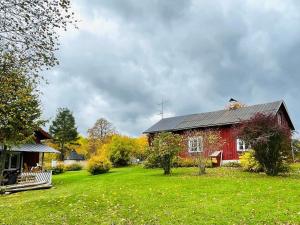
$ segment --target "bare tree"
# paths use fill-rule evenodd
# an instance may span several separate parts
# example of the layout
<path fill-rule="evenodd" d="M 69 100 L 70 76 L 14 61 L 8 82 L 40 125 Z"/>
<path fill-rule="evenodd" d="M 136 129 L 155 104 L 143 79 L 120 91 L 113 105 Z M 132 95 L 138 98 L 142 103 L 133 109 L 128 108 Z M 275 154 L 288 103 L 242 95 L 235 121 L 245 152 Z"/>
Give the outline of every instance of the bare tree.
<path fill-rule="evenodd" d="M 92 128 L 88 129 L 89 149 L 91 154 L 95 154 L 100 145 L 104 143 L 107 138 L 113 134 L 117 132 L 116 131 L 111 122 L 110 122 L 104 118 L 99 118 L 101 119 L 98 119 Z"/>
<path fill-rule="evenodd" d="M 21 69 L 27 73 L 37 75 L 37 72 L 43 69 L 47 69 L 59 63 L 54 54 L 58 47 L 59 30 L 66 30 L 68 24 L 76 23 L 77 22 L 74 18 L 73 13 L 70 8 L 70 0 L 0 0 L 0 67 L 5 68 L 9 67 Z"/>

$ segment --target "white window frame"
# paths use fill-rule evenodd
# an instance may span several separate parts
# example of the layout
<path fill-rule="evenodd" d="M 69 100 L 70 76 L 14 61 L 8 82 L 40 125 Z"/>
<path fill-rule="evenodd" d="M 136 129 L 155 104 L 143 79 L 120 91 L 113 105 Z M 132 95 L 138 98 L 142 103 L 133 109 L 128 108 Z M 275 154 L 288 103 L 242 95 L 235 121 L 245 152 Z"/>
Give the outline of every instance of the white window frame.
<path fill-rule="evenodd" d="M 249 150 L 250 148 L 250 146 L 249 145 L 246 145 L 245 141 L 241 140 L 242 139 L 237 139 L 236 141 L 237 151 L 240 152 L 244 152 Z M 241 144 L 240 142 L 242 142 L 242 145 Z M 248 148 L 245 147 L 247 146 Z M 242 150 L 241 147 L 242 146 Z"/>
<path fill-rule="evenodd" d="M 203 152 L 203 137 L 201 136 L 197 136 L 199 137 L 189 137 L 188 140 L 188 152 L 191 153 L 198 153 Z M 196 141 L 196 150 L 194 150 L 195 146 L 194 148 L 193 145 Z"/>
<path fill-rule="evenodd" d="M 5 170 L 10 170 L 21 169 L 19 168 L 20 166 L 20 160 L 21 156 L 20 152 L 14 152 L 10 153 L 6 153 L 9 155 L 8 165 L 8 168 L 5 168 Z M 17 166 L 16 168 L 12 168 L 11 165 L 12 155 L 17 155 L 17 163 L 16 167 Z"/>

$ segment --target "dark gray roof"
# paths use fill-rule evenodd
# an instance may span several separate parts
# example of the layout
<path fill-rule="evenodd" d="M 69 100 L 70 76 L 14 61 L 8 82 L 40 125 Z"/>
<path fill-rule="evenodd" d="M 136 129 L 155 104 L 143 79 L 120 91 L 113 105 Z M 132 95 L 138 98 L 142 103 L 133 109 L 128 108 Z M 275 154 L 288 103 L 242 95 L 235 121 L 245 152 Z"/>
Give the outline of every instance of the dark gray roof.
<path fill-rule="evenodd" d="M 65 158 L 68 160 L 85 160 L 85 157 L 83 155 L 79 154 L 74 150 L 72 150 L 68 156 Z"/>
<path fill-rule="evenodd" d="M 46 145 L 42 144 L 25 144 L 23 145 L 22 145 L 15 147 L 12 148 L 12 151 L 19 152 L 33 152 L 50 153 L 55 153 L 60 154 L 60 152 Z"/>
<path fill-rule="evenodd" d="M 166 118 L 162 119 L 144 132 L 145 133 L 152 133 L 164 131 L 169 131 L 184 130 L 194 128 L 209 127 L 236 124 L 249 119 L 257 113 L 271 114 L 270 113 L 276 114 L 283 103 L 284 107 L 285 107 L 284 101 L 276 101 L 276 102 L 247 106 L 239 109 L 225 110 L 196 114 L 181 116 Z"/>

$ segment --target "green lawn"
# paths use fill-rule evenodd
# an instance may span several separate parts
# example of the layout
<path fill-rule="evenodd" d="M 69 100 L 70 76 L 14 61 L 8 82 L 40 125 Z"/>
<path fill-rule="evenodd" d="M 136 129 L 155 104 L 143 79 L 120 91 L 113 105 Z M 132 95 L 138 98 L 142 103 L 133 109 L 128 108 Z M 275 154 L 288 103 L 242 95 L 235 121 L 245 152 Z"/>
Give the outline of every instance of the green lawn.
<path fill-rule="evenodd" d="M 207 174 L 203 176 L 196 176 L 197 168 L 187 168 L 173 169 L 173 176 L 163 176 L 161 170 L 149 170 L 137 167 L 112 169 L 110 173 L 91 177 L 86 171 L 72 172 L 54 176 L 54 188 L 48 190 L 30 191 L 0 197 L 0 224 L 116 224 L 275 224 L 300 224 L 300 173 L 287 177 L 267 177 L 263 174 L 252 174 L 228 168 L 209 169 Z"/>

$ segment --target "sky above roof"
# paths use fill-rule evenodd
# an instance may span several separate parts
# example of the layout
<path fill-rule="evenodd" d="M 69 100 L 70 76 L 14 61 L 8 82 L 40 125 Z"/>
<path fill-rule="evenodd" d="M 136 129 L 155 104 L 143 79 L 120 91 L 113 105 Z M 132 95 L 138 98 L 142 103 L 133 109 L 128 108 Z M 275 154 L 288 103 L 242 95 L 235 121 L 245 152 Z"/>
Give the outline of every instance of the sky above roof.
<path fill-rule="evenodd" d="M 134 0 L 111 0 L 107 1 L 91 0 L 73 0 L 73 7 L 79 22 L 79 30 L 71 29 L 62 34 L 60 49 L 57 54 L 61 64 L 44 73 L 48 83 L 41 86 L 43 94 L 41 98 L 45 118 L 50 120 L 54 118 L 58 107 L 67 107 L 73 111 L 79 131 L 84 135 L 99 117 L 103 117 L 111 121 L 120 133 L 137 136 L 160 119 L 160 101 L 165 98 L 165 116 L 182 115 L 223 109 L 232 97 L 248 105 L 268 102 L 284 99 L 296 129 L 300 127 L 300 109 L 298 101 L 300 80 L 300 2 L 288 0 L 284 1 L 277 0 L 271 1 L 251 0 L 229 1 L 219 0 L 212 1 L 190 0 L 152 0 L 148 1 Z"/>

